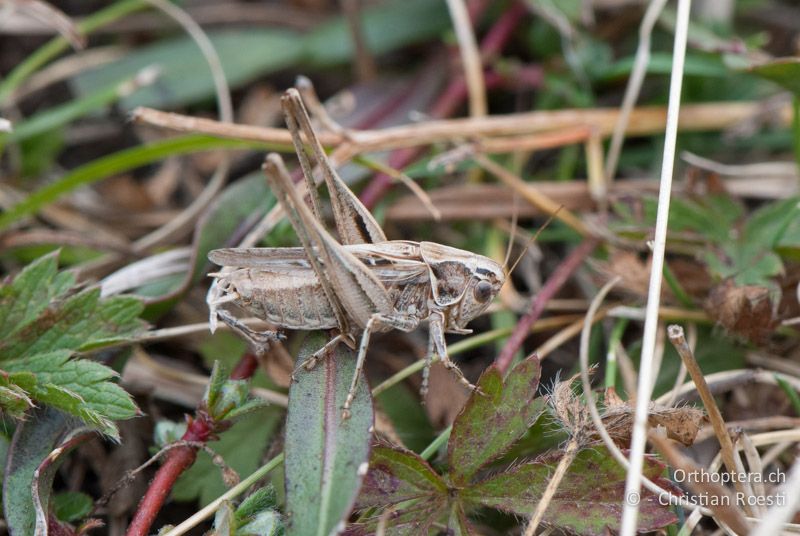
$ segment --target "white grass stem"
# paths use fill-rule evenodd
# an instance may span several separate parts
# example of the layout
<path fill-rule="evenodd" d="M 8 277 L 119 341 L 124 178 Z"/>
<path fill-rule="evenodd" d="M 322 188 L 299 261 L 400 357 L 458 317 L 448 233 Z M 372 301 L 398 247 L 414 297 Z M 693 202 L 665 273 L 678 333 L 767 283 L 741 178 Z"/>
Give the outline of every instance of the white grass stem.
<path fill-rule="evenodd" d="M 488 110 L 482 64 L 480 54 L 466 6 L 463 0 L 446 0 L 458 42 L 469 95 L 469 109 L 471 117 L 479 117 L 487 115 Z"/>
<path fill-rule="evenodd" d="M 679 0 L 673 55 L 673 62 L 660 184 L 659 201 L 653 249 L 653 256 L 648 293 L 638 385 L 630 458 L 630 467 L 626 481 L 625 498 L 638 497 L 641 489 L 643 460 L 646 446 L 648 408 L 650 403 L 653 378 L 657 372 L 653 367 L 663 270 L 668 218 L 674 165 L 680 103 L 691 4 L 691 0 Z M 634 536 L 636 532 L 640 501 L 626 500 L 624 505 L 620 535 L 625 536 Z"/>

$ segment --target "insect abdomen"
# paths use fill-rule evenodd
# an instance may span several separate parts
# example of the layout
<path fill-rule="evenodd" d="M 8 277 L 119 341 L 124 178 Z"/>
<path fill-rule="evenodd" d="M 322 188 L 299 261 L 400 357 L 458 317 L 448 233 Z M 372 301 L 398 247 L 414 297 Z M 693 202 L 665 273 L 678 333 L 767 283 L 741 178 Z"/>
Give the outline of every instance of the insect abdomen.
<path fill-rule="evenodd" d="M 225 277 L 231 284 L 230 291 L 238 292 L 241 298 L 240 304 L 255 315 L 282 328 L 303 330 L 330 329 L 337 327 L 335 314 L 316 276 L 309 270 L 294 274 L 253 269 L 240 269 Z"/>

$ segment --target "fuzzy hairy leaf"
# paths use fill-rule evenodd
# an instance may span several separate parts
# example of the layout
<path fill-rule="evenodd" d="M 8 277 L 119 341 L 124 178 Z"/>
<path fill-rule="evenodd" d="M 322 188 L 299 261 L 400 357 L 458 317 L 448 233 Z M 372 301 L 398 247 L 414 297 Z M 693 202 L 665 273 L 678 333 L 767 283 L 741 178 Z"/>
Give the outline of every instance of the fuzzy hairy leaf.
<path fill-rule="evenodd" d="M 369 457 L 373 412 L 370 394 L 362 371 L 349 419 L 342 419 L 342 410 L 355 369 L 355 355 L 344 345 L 339 345 L 311 371 L 301 369 L 290 387 L 286 426 L 285 474 L 287 534 L 327 536 L 344 524 L 353 505 L 366 472 Z M 318 331 L 307 337 L 298 355 L 298 365 L 323 346 L 327 340 Z"/>
<path fill-rule="evenodd" d="M 604 447 L 586 448 L 579 452 L 569 468 L 545 514 L 544 521 L 566 531 L 591 535 L 618 532 L 624 500 L 626 471 L 608 452 Z M 559 462 L 560 452 L 533 462 L 521 464 L 505 472 L 486 479 L 460 492 L 459 497 L 468 503 L 492 507 L 522 516 L 530 516 L 539 500 Z M 659 529 L 675 522 L 676 517 L 669 507 L 660 504 L 657 496 L 642 489 L 638 530 L 646 532 Z M 665 465 L 652 457 L 645 457 L 643 474 L 663 487 L 673 489 L 668 480 L 661 478 Z"/>
<path fill-rule="evenodd" d="M 386 519 L 386 536 L 416 536 L 429 534 L 431 527 L 445 515 L 448 504 L 446 497 L 438 497 L 433 499 L 417 501 L 397 511 L 391 512 Z M 346 535 L 351 536 L 363 536 L 375 534 L 375 529 L 381 516 L 377 515 L 356 524 L 349 526 Z"/>
<path fill-rule="evenodd" d="M 448 445 L 448 458 L 451 480 L 458 485 L 467 484 L 478 470 L 507 451 L 515 441 L 521 438 L 544 410 L 545 404 L 543 398 L 535 399 L 540 375 L 539 360 L 534 354 L 516 366 L 504 381 L 499 370 L 493 366 L 487 369 L 480 378 L 477 385 L 482 393 L 474 392 L 454 422 Z"/>
<path fill-rule="evenodd" d="M 87 350 L 133 337 L 144 328 L 144 323 L 138 319 L 143 307 L 138 300 L 127 297 L 101 299 L 98 288 L 90 288 L 71 294 L 75 281 L 73 275 L 57 270 L 57 252 L 34 261 L 12 280 L 0 287 L 0 356 L 0 369 L 7 373 L 0 381 L 0 408 L 17 418 L 36 402 L 48 404 L 80 419 L 112 437 L 118 436 L 113 420 L 132 418 L 139 412 L 130 396 L 112 380 L 118 375 L 107 366 L 85 359 L 72 358 L 73 352 Z"/>
<path fill-rule="evenodd" d="M 400 503 L 408 500 L 420 498 L 434 499 L 447 497 L 447 484 L 430 466 L 427 462 L 416 453 L 395 447 L 375 446 L 370 457 L 369 469 L 356 505 L 359 509 L 373 506 L 380 507 Z"/>

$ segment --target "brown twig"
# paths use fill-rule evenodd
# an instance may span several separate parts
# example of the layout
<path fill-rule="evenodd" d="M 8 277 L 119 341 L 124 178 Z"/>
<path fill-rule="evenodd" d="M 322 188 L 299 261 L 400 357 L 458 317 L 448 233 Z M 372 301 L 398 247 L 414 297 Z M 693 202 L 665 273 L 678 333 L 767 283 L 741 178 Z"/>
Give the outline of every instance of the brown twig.
<path fill-rule="evenodd" d="M 727 469 L 733 473 L 737 472 L 736 452 L 723 418 L 700 368 L 684 336 L 682 327 L 675 325 L 670 325 L 667 330 L 669 339 L 679 354 L 690 376 L 697 387 L 698 393 L 706 409 L 708 416 L 720 445 L 722 458 Z M 733 481 L 738 492 L 745 493 L 743 483 L 735 477 Z"/>
<path fill-rule="evenodd" d="M 359 152 L 366 152 L 415 147 L 462 140 L 466 133 L 475 137 L 496 137 L 528 134 L 589 125 L 596 128 L 599 136 L 608 137 L 620 111 L 615 108 L 552 110 L 482 117 L 428 121 L 376 130 L 351 131 L 346 135 L 323 132 L 319 134 L 320 142 L 327 147 L 335 147 L 347 143 L 356 145 Z M 133 111 L 131 120 L 176 131 L 286 146 L 290 150 L 291 134 L 285 129 L 232 124 L 141 107 Z M 683 106 L 680 115 L 680 129 L 684 132 L 722 130 L 758 114 L 761 110 L 761 104 L 756 102 L 718 102 Z M 662 106 L 645 106 L 634 109 L 627 135 L 632 136 L 654 135 L 664 130 L 667 109 Z M 787 105 L 778 110 L 776 114 L 782 123 L 789 124 L 792 109 Z M 459 93 L 466 95 L 463 85 Z M 395 169 L 403 165 L 392 164 Z"/>

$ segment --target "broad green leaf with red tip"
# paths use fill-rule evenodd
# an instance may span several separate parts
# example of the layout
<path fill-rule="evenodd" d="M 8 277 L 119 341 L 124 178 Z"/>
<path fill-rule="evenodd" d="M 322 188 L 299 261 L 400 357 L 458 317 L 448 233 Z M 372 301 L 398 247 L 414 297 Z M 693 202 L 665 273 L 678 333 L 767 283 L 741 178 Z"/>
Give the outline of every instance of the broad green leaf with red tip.
<path fill-rule="evenodd" d="M 533 354 L 516 366 L 504 381 L 499 370 L 493 366 L 488 368 L 479 379 L 477 386 L 480 392 L 474 392 L 455 421 L 448 445 L 448 457 L 451 480 L 459 486 L 468 483 L 478 470 L 503 454 L 523 435 L 545 409 L 544 399 L 536 397 L 540 374 L 539 359 Z"/>

